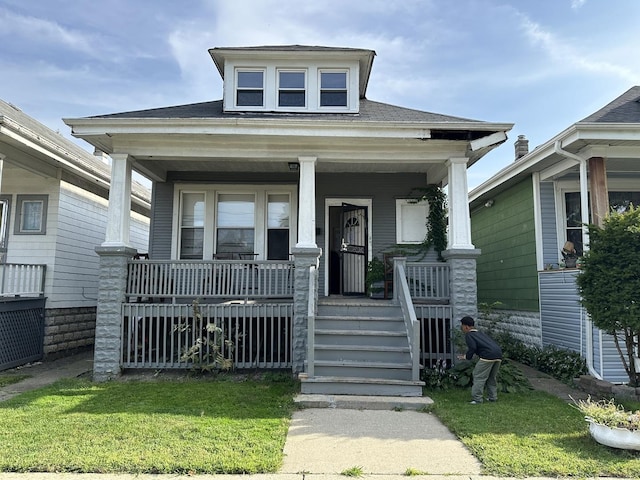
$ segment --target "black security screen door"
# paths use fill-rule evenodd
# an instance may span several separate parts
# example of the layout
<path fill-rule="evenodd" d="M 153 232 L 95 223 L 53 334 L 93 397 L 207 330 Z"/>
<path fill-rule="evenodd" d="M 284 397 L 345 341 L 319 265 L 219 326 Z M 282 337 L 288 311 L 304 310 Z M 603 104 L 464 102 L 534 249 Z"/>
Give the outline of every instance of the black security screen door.
<path fill-rule="evenodd" d="M 341 223 L 342 237 L 341 250 L 342 290 L 342 295 L 365 295 L 365 279 L 368 247 L 367 238 L 368 219 L 367 208 L 359 206 L 343 203 L 342 206 Z"/>

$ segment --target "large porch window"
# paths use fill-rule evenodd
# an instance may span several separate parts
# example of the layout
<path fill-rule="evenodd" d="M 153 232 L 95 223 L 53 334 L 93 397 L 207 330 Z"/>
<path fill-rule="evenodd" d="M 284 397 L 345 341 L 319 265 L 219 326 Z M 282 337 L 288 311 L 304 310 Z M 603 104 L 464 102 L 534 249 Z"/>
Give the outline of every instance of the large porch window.
<path fill-rule="evenodd" d="M 173 258 L 183 259 L 242 258 L 261 260 L 289 260 L 291 245 L 295 244 L 297 206 L 295 193 L 296 187 L 292 185 L 260 185 L 232 186 L 225 185 L 205 186 L 177 186 L 174 202 L 175 207 L 174 230 Z"/>
<path fill-rule="evenodd" d="M 228 194 L 220 193 L 218 196 L 217 206 L 216 251 L 217 255 L 238 254 L 253 254 L 255 246 L 255 194 Z"/>

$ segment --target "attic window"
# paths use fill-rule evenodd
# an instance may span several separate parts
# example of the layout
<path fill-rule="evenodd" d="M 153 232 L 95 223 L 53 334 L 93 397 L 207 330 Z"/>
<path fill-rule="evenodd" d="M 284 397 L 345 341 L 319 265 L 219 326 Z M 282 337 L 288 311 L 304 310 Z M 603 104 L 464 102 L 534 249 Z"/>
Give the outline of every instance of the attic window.
<path fill-rule="evenodd" d="M 239 70 L 237 73 L 237 80 L 236 103 L 237 106 L 243 106 L 260 107 L 264 106 L 264 71 L 260 70 Z"/>
<path fill-rule="evenodd" d="M 320 107 L 347 107 L 347 71 L 320 71 Z"/>
<path fill-rule="evenodd" d="M 278 78 L 279 85 L 278 96 L 278 107 L 306 107 L 306 78 L 305 71 L 278 71 Z"/>

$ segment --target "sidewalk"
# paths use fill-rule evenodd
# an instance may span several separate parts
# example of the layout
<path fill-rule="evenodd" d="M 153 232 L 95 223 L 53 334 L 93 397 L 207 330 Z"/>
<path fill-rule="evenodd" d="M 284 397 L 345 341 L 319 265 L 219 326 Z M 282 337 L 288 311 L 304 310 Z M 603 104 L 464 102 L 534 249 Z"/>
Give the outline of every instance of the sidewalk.
<path fill-rule="evenodd" d="M 433 414 L 416 411 L 432 401 L 426 398 L 365 397 L 300 395 L 295 399 L 303 408 L 294 412 L 284 449 L 284 464 L 277 474 L 251 475 L 251 480 L 345 480 L 340 472 L 355 467 L 361 467 L 365 477 L 375 476 L 377 480 L 404 480 L 408 469 L 428 475 L 430 480 L 465 480 L 472 479 L 491 480 L 497 477 L 481 476 L 481 465 L 458 439 Z M 94 358 L 90 351 L 72 357 L 25 366 L 11 371 L 31 375 L 29 379 L 0 389 L 0 402 L 26 391 L 42 387 L 61 379 L 90 375 Z M 94 474 L 0 473 L 0 480 L 133 480 L 134 476 Z M 572 389 L 549 376 L 523 365 L 522 369 L 536 390 L 546 391 L 570 402 L 569 394 L 577 400 L 585 393 Z M 247 480 L 248 475 L 201 475 L 198 480 Z M 135 480 L 158 480 L 158 475 L 135 475 Z M 171 475 L 172 479 L 188 480 L 189 476 Z"/>

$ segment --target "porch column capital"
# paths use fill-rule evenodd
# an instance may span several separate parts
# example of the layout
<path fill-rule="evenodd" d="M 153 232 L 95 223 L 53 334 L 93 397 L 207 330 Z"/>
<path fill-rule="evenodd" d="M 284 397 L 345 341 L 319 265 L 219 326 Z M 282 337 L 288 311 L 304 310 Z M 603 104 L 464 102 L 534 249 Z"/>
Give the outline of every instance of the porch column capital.
<path fill-rule="evenodd" d="M 109 195 L 109 201 L 105 241 L 101 246 L 129 246 L 130 240 L 131 183 L 132 177 L 132 170 L 130 158 L 128 154 L 111 154 L 111 177 Z"/>
<path fill-rule="evenodd" d="M 467 166 L 469 159 L 465 157 L 452 157 L 447 160 L 448 174 L 449 232 L 448 249 L 474 249 L 471 239 L 470 217 L 468 197 Z"/>
<path fill-rule="evenodd" d="M 298 231 L 298 241 L 295 247 L 302 248 L 317 248 L 315 237 L 316 224 L 315 191 L 315 168 L 317 157 L 313 156 L 299 156 L 298 159 L 300 165 L 299 178 L 299 208 Z"/>

